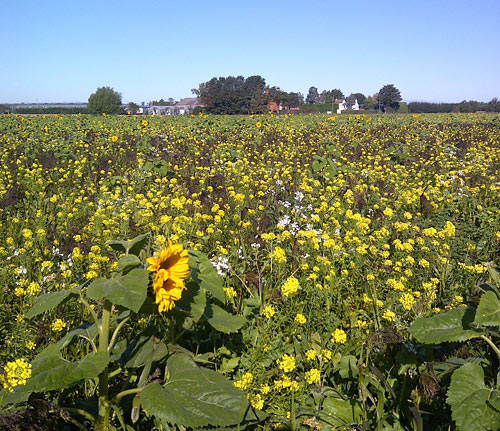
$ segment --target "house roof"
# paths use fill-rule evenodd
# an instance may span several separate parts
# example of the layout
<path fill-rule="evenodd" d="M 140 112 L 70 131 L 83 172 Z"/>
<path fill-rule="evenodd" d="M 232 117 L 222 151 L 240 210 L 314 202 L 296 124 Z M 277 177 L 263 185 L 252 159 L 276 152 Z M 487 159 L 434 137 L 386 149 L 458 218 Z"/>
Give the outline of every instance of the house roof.
<path fill-rule="evenodd" d="M 199 105 L 198 100 L 197 98 L 183 98 L 176 104 L 177 106 L 181 105 L 182 106 L 195 106 Z"/>

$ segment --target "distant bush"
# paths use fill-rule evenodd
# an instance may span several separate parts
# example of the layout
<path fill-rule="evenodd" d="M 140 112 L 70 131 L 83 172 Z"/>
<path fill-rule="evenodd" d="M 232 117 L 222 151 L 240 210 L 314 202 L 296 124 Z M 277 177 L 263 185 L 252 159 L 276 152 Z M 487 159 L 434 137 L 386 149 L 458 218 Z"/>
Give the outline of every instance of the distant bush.
<path fill-rule="evenodd" d="M 405 102 L 400 102 L 397 111 L 399 113 L 409 113 L 409 111 L 408 104 Z"/>
<path fill-rule="evenodd" d="M 36 108 L 20 107 L 14 107 L 11 113 L 20 114 L 79 114 L 83 114 L 87 113 L 87 109 L 84 107 L 40 107 Z"/>
<path fill-rule="evenodd" d="M 332 104 L 304 104 L 300 105 L 300 112 L 303 113 L 325 113 L 329 111 L 332 111 Z M 335 113 L 338 108 L 338 104 L 333 104 L 333 110 Z"/>

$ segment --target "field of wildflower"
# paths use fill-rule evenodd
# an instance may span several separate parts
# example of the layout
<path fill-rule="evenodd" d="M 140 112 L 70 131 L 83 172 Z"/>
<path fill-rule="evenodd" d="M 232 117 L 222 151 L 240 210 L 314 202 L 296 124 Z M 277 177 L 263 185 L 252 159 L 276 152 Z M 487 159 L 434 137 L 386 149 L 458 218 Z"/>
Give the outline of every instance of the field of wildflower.
<path fill-rule="evenodd" d="M 173 429 L 407 430 L 468 429 L 458 411 L 472 409 L 466 400 L 453 395 L 459 381 L 451 377 L 460 367 L 480 364 L 481 382 L 493 401 L 492 411 L 475 404 L 485 418 L 498 419 L 500 392 L 493 389 L 499 366 L 498 334 L 500 303 L 493 293 L 500 284 L 495 268 L 500 256 L 500 117 L 495 114 L 453 114 L 445 115 L 356 115 L 119 117 L 113 116 L 0 116 L 0 384 L 0 428 L 25 423 L 93 430 L 92 419 L 98 417 L 96 429 Z M 166 414 L 150 400 L 161 398 L 178 370 L 198 371 L 236 398 L 242 392 L 248 414 L 240 419 L 190 421 L 198 407 L 189 407 L 184 391 L 178 409 Z M 423 340 L 409 327 L 479 306 L 484 291 L 490 292 L 488 334 L 475 337 L 474 321 L 441 322 L 434 331 L 470 330 L 469 335 Z M 38 377 L 53 368 L 42 364 L 57 349 L 53 361 L 75 375 L 61 386 Z M 154 330 L 152 349 L 128 358 L 129 347 Z M 91 358 L 100 364 L 79 374 Z M 109 411 L 108 398 L 116 405 Z"/>

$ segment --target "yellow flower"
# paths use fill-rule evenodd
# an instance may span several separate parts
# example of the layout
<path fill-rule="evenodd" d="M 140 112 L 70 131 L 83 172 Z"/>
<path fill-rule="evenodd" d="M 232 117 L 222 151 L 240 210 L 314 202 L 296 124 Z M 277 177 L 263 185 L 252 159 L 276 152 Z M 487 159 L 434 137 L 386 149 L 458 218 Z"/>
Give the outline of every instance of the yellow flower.
<path fill-rule="evenodd" d="M 287 296 L 291 294 L 296 293 L 299 287 L 299 282 L 294 276 L 288 278 L 281 288 L 281 291 L 284 296 Z"/>
<path fill-rule="evenodd" d="M 385 320 L 389 322 L 394 322 L 396 317 L 395 313 L 388 309 L 386 309 L 381 317 Z"/>
<path fill-rule="evenodd" d="M 4 368 L 4 374 L 0 376 L 0 381 L 5 389 L 9 391 L 9 392 L 13 392 L 13 388 L 19 385 L 25 385 L 28 378 L 30 378 L 32 372 L 31 370 L 32 366 L 24 359 L 17 359 L 12 362 L 8 362 Z"/>
<path fill-rule="evenodd" d="M 236 296 L 237 296 L 237 294 L 234 288 L 230 287 L 226 287 L 228 288 L 224 288 L 224 292 L 226 297 L 230 299 Z"/>
<path fill-rule="evenodd" d="M 274 309 L 271 305 L 267 305 L 261 312 L 261 314 L 265 316 L 267 318 L 271 318 L 275 313 Z"/>
<path fill-rule="evenodd" d="M 261 123 L 260 121 L 256 123 L 256 127 L 259 128 L 260 128 L 262 124 Z"/>
<path fill-rule="evenodd" d="M 280 369 L 284 371 L 285 373 L 293 371 L 295 368 L 295 358 L 290 355 L 286 354 L 281 358 L 276 361 Z"/>
<path fill-rule="evenodd" d="M 111 141 L 114 143 L 117 142 L 118 138 L 116 135 L 114 135 L 111 137 Z"/>
<path fill-rule="evenodd" d="M 58 318 L 52 323 L 51 327 L 53 331 L 58 332 L 62 331 L 66 326 L 67 325 L 63 320 Z"/>
<path fill-rule="evenodd" d="M 345 331 L 337 328 L 333 333 L 332 331 L 332 342 L 340 344 L 345 344 L 347 340 L 347 337 Z"/>
<path fill-rule="evenodd" d="M 305 379 L 308 384 L 313 384 L 319 382 L 320 378 L 320 372 L 318 369 L 314 368 L 312 368 L 312 369 L 306 372 L 305 375 Z"/>
<path fill-rule="evenodd" d="M 263 409 L 264 401 L 260 394 L 257 394 L 250 398 L 250 403 L 254 409 L 261 410 Z"/>
<path fill-rule="evenodd" d="M 274 258 L 277 263 L 281 263 L 285 261 L 286 261 L 286 256 L 285 251 L 281 248 L 282 247 L 276 246 L 274 250 L 270 255 L 271 258 Z"/>
<path fill-rule="evenodd" d="M 317 355 L 316 351 L 314 349 L 310 349 L 305 352 L 305 356 L 307 360 L 311 361 L 315 359 Z"/>
<path fill-rule="evenodd" d="M 146 260 L 149 264 L 148 271 L 155 272 L 153 286 L 156 296 L 156 300 L 159 312 L 169 311 L 175 306 L 175 302 L 181 298 L 182 290 L 185 289 L 184 280 L 189 273 L 189 269 L 187 253 L 182 244 L 172 244 L 170 240 L 168 247 L 162 244 L 162 249 L 157 255 L 157 257 L 151 257 Z"/>
<path fill-rule="evenodd" d="M 234 382 L 233 381 L 233 385 L 239 389 L 244 390 L 248 389 L 248 388 L 251 384 L 253 381 L 253 377 L 252 373 L 248 372 L 246 372 L 241 378 L 241 379 Z"/>
<path fill-rule="evenodd" d="M 142 124 L 143 126 L 147 126 L 148 125 L 148 121 L 146 120 L 142 120 Z"/>
<path fill-rule="evenodd" d="M 297 313 L 294 319 L 295 322 L 300 324 L 302 325 L 306 323 L 306 318 L 303 314 L 299 313 Z"/>

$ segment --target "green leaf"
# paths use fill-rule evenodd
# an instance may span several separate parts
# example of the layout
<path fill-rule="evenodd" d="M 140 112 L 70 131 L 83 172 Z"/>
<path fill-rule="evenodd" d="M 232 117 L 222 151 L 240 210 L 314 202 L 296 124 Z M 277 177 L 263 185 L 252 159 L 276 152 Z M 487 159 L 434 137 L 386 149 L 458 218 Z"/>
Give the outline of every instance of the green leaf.
<path fill-rule="evenodd" d="M 146 270 L 136 268 L 132 270 L 125 275 L 119 275 L 111 279 L 97 278 L 87 287 L 87 295 L 90 299 L 99 300 L 104 298 L 116 305 L 120 305 L 137 313 L 146 299 L 149 276 Z"/>
<path fill-rule="evenodd" d="M 201 318 L 205 309 L 207 301 L 206 294 L 206 290 L 201 288 L 197 283 L 191 281 L 186 284 L 186 291 L 184 291 L 180 300 L 176 304 L 175 310 L 182 311 L 186 313 L 196 322 Z"/>
<path fill-rule="evenodd" d="M 498 288 L 500 288 L 500 276 L 499 272 L 495 269 L 492 263 L 486 265 L 491 278 L 497 287 Z"/>
<path fill-rule="evenodd" d="M 107 352 L 101 352 L 91 353 L 85 356 L 81 361 L 71 362 L 66 361 L 57 352 L 48 350 L 45 354 L 37 356 L 32 363 L 32 376 L 24 387 L 24 391 L 39 392 L 63 389 L 74 385 L 78 383 L 98 376 L 105 368 L 108 364 L 109 360 L 109 356 Z M 59 346 L 54 346 L 57 350 Z"/>
<path fill-rule="evenodd" d="M 119 260 L 117 264 L 117 271 L 123 273 L 135 268 L 142 266 L 142 262 L 140 260 L 136 255 L 130 254 L 125 256 L 120 259 Z"/>
<path fill-rule="evenodd" d="M 351 355 L 346 355 L 341 357 L 339 365 L 339 373 L 342 378 L 347 378 L 351 379 L 357 377 L 358 371 L 357 358 Z"/>
<path fill-rule="evenodd" d="M 323 402 L 320 418 L 325 418 L 325 421 L 332 425 L 340 426 L 343 425 L 360 423 L 362 412 L 360 401 L 340 398 L 338 395 L 326 397 Z"/>
<path fill-rule="evenodd" d="M 77 296 L 72 290 L 63 290 L 61 291 L 53 292 L 42 295 L 36 298 L 33 305 L 30 310 L 26 313 L 25 318 L 30 319 L 44 312 L 51 310 L 64 302 L 72 296 Z"/>
<path fill-rule="evenodd" d="M 485 326 L 500 326 L 500 302 L 496 294 L 491 291 L 488 291 L 482 295 L 476 313 L 474 322 L 480 325 Z"/>
<path fill-rule="evenodd" d="M 410 334 L 420 342 L 430 344 L 438 344 L 442 342 L 450 342 L 463 341 L 480 336 L 481 332 L 471 328 L 470 324 L 474 321 L 475 309 L 470 307 L 459 307 L 445 313 L 427 318 L 418 318 L 409 329 Z"/>
<path fill-rule="evenodd" d="M 61 349 L 62 349 L 69 345 L 72 340 L 75 336 L 84 336 L 93 339 L 96 337 L 98 331 L 95 324 L 85 323 L 75 328 L 67 333 L 64 337 L 57 341 L 56 345 Z"/>
<path fill-rule="evenodd" d="M 146 243 L 148 238 L 148 234 L 143 234 L 136 237 L 129 241 L 125 240 L 112 240 L 108 241 L 108 245 L 113 249 L 119 252 L 122 252 L 128 254 L 132 254 L 138 256 L 140 252 Z"/>
<path fill-rule="evenodd" d="M 10 392 L 4 389 L 0 392 L 0 408 L 6 406 L 10 404 L 15 404 L 22 403 L 27 401 L 32 391 L 26 391 L 24 386 L 16 386 L 13 392 Z M 2 413 L 0 410 L 0 416 Z"/>
<path fill-rule="evenodd" d="M 211 370 L 198 367 L 184 355 L 175 354 L 168 360 L 167 367 L 169 379 L 164 387 L 157 383 L 153 383 L 145 387 L 141 394 L 141 400 L 142 406 L 147 412 L 166 424 L 178 425 L 187 427 L 228 426 L 235 425 L 245 421 L 258 419 L 251 409 L 244 393 L 235 388 L 231 382 L 227 380 L 220 374 Z"/>
<path fill-rule="evenodd" d="M 158 361 L 165 357 L 168 353 L 168 349 L 165 343 L 159 340 L 155 335 L 156 332 L 154 328 L 150 327 L 143 331 L 138 338 L 130 342 L 127 346 L 126 350 L 120 355 L 120 362 L 124 363 L 126 367 L 135 368 L 142 367 L 150 358 L 153 361 Z"/>
<path fill-rule="evenodd" d="M 189 253 L 189 264 L 191 268 L 195 269 L 194 276 L 200 283 L 200 287 L 208 291 L 218 300 L 223 303 L 225 303 L 225 295 L 223 287 L 223 280 L 216 271 L 207 256 L 203 253 L 198 251 L 190 250 Z"/>
<path fill-rule="evenodd" d="M 205 310 L 204 316 L 210 325 L 217 330 L 226 333 L 237 332 L 246 322 L 245 317 L 233 315 L 229 313 L 220 307 L 214 304 L 209 304 Z"/>
<path fill-rule="evenodd" d="M 484 382 L 484 373 L 482 367 L 473 363 L 464 365 L 454 372 L 451 378 L 451 383 L 447 395 L 447 403 L 451 406 L 452 412 L 452 417 L 455 422 L 459 431 L 466 431 L 478 429 L 491 430 L 498 429 L 500 422 L 500 391 L 487 387 Z"/>

